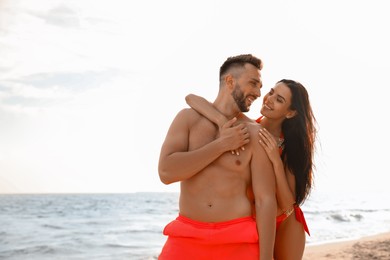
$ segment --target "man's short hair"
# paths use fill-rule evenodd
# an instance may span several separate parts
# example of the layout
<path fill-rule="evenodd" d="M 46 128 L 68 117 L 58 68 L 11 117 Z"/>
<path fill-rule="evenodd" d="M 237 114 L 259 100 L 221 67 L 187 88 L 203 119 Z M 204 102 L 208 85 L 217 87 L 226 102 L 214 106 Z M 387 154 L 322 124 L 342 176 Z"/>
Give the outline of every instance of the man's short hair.
<path fill-rule="evenodd" d="M 262 61 L 258 58 L 250 54 L 244 54 L 240 55 L 234 56 L 228 58 L 222 65 L 220 68 L 220 74 L 219 72 L 220 81 L 222 81 L 223 76 L 233 68 L 243 68 L 247 63 L 251 64 L 260 70 L 262 69 L 263 65 Z"/>

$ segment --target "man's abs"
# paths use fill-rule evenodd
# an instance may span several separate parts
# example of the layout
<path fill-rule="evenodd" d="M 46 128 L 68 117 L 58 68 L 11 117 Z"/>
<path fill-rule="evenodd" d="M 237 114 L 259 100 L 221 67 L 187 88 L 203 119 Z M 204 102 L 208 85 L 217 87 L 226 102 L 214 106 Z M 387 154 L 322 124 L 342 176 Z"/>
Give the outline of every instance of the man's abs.
<path fill-rule="evenodd" d="M 217 173 L 210 173 L 206 171 L 181 183 L 181 190 L 179 208 L 180 214 L 192 219 L 205 222 L 220 222 L 251 215 L 251 202 L 247 195 L 250 188 L 250 179 L 244 176 L 246 173 L 239 173 L 225 172 L 221 171 Z"/>

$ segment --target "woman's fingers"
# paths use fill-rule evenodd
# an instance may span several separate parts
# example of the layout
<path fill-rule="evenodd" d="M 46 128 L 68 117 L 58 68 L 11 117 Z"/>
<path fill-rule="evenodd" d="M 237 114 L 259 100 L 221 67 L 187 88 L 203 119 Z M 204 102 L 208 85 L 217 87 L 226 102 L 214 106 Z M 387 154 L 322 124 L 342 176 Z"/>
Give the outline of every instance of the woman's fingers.
<path fill-rule="evenodd" d="M 231 150 L 232 155 L 240 155 L 239 150 L 239 149 L 235 149 L 237 150 Z M 241 151 L 242 149 L 244 152 L 245 148 L 243 147 L 241 147 Z"/>
<path fill-rule="evenodd" d="M 259 135 L 261 139 L 265 144 L 271 148 L 277 146 L 277 144 L 274 138 L 265 128 L 261 128 L 259 131 Z"/>
<path fill-rule="evenodd" d="M 260 129 L 259 134 L 259 135 L 262 140 L 263 141 L 268 144 L 270 144 L 270 138 L 265 134 L 267 133 L 263 133 L 265 132 L 261 130 L 263 129 Z"/>

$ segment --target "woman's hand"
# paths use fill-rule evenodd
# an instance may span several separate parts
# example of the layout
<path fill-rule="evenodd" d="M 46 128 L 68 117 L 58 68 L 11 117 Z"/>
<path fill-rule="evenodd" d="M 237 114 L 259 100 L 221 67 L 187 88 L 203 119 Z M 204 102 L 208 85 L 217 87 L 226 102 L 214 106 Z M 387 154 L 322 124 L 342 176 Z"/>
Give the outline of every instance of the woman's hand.
<path fill-rule="evenodd" d="M 259 132 L 259 136 L 260 138 L 259 143 L 262 145 L 266 152 L 271 162 L 274 164 L 280 160 L 279 148 L 278 144 L 273 136 L 264 128 L 260 128 Z"/>
<path fill-rule="evenodd" d="M 225 123 L 219 130 L 219 138 L 221 138 L 224 140 L 224 144 L 226 144 L 228 150 L 230 150 L 232 154 L 236 154 L 239 155 L 239 150 L 245 150 L 244 147 L 248 142 L 249 144 L 249 133 L 246 125 L 242 123 L 237 125 L 233 125 L 237 120 L 237 118 L 233 118 Z"/>

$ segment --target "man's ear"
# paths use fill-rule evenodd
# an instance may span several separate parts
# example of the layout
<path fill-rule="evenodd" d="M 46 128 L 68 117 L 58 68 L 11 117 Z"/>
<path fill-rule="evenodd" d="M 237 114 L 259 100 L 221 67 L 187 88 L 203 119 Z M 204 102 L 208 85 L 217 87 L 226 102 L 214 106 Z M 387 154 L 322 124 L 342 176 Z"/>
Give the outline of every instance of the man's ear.
<path fill-rule="evenodd" d="M 286 118 L 289 119 L 295 117 L 297 115 L 297 111 L 295 110 L 291 110 L 291 111 L 287 113 Z"/>
<path fill-rule="evenodd" d="M 225 77 L 225 82 L 226 86 L 230 89 L 233 89 L 235 84 L 235 80 L 232 74 L 227 74 Z"/>

